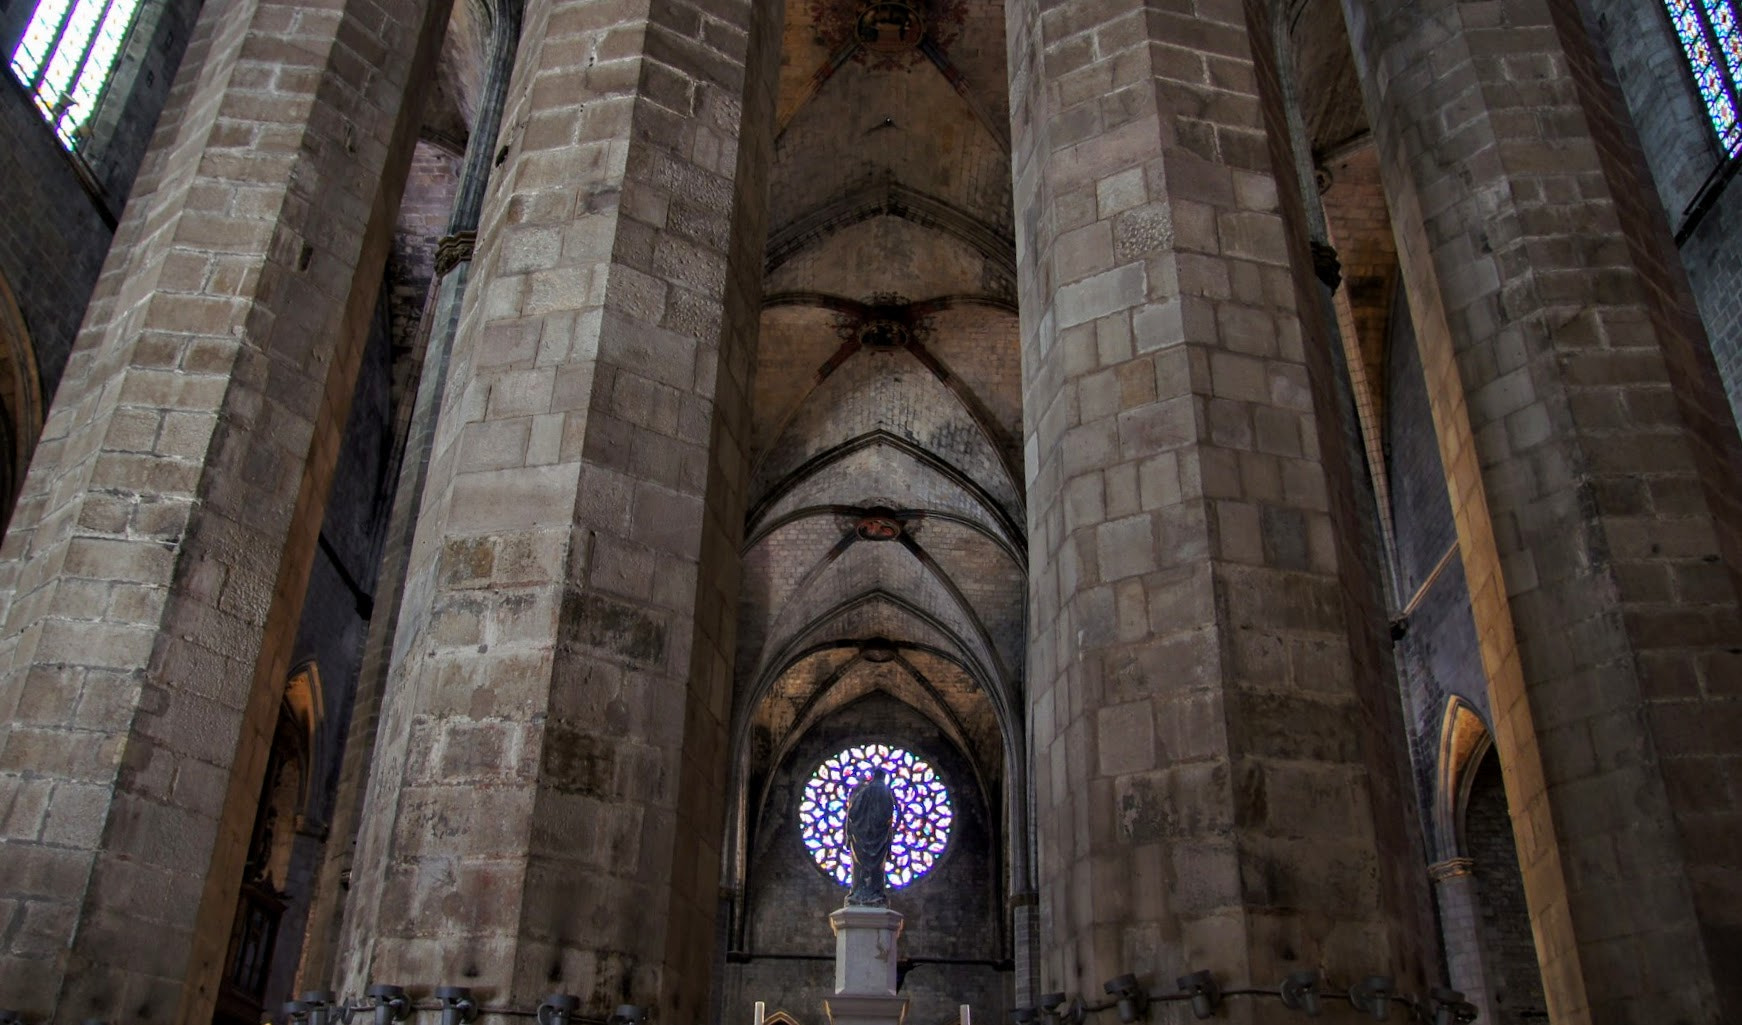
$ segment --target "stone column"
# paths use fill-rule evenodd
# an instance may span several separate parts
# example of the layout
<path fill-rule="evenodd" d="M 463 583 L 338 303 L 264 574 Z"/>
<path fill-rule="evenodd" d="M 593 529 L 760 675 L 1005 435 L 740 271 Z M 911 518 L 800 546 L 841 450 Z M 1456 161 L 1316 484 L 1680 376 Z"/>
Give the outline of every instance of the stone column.
<path fill-rule="evenodd" d="M 482 85 L 446 233 L 439 245 L 424 320 L 417 329 L 422 341 L 415 396 L 397 430 L 397 483 L 384 541 L 373 614 L 359 671 L 330 833 L 336 840 L 328 846 L 317 883 L 300 975 L 307 988 L 324 988 L 331 976 L 369 770 L 373 758 L 381 704 L 404 591 L 406 567 L 422 500 L 451 350 L 469 277 L 477 230 L 496 150 L 508 85 L 518 49 L 523 13 L 523 0 L 498 0 L 489 8 L 490 26 Z"/>
<path fill-rule="evenodd" d="M 1480 930 L 1481 912 L 1477 882 L 1474 876 L 1472 860 L 1466 857 L 1453 857 L 1431 864 L 1427 869 L 1435 888 L 1449 984 L 1481 1011 L 1480 1021 L 1498 1022 L 1488 986 L 1488 976 Z"/>
<path fill-rule="evenodd" d="M 447 18 L 445 2 L 347 0 L 320 7 L 262 0 L 205 7 L 95 294 L 0 555 L 5 604 L 0 632 L 0 832 L 0 989 L 27 1020 L 209 1023 L 230 932 L 248 839 L 335 460 L 423 101 Z"/>
<path fill-rule="evenodd" d="M 1381 158 L 1465 567 L 1550 1015 L 1558 1022 L 1742 1021 L 1742 907 L 1735 837 L 1742 810 L 1742 704 L 1737 579 L 1742 566 L 1742 460 L 1697 316 L 1604 57 L 1593 46 L 1576 0 L 1503 0 L 1495 2 L 1344 0 Z"/>
<path fill-rule="evenodd" d="M 1226 986 L 1273 988 L 1289 972 L 1317 968 L 1342 981 L 1386 972 L 1417 993 L 1435 971 L 1419 841 L 1399 747 L 1400 712 L 1378 628 L 1384 623 L 1361 535 L 1330 354 L 1275 70 L 1265 1 L 1206 0 L 1157 6 L 1128 0 L 1077 0 L 1043 7 L 1019 0 L 1009 6 L 1031 542 L 1030 685 L 1044 985 L 1101 999 L 1103 981 L 1128 971 L 1157 987 L 1190 969 L 1211 969 Z M 1241 1020 L 1271 1020 L 1279 1003 L 1238 1003 Z"/>
<path fill-rule="evenodd" d="M 340 985 L 353 991 L 369 980 L 467 983 L 498 1005 L 530 1007 L 551 990 L 574 992 L 597 1017 L 624 1001 L 653 1006 L 659 1021 L 695 1021 L 707 1012 L 724 802 L 725 744 L 745 471 L 744 428 L 759 292 L 780 7 L 737 0 L 699 8 L 673 0 L 539 0 L 531 5 L 504 116 L 506 159 L 492 176 L 413 543 L 341 950 Z"/>

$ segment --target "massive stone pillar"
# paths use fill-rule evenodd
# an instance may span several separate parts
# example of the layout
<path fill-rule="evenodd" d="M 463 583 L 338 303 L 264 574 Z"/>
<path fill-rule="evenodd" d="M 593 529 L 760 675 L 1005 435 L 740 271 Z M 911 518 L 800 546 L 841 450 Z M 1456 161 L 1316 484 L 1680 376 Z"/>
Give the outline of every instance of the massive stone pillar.
<path fill-rule="evenodd" d="M 674 0 L 539 0 L 530 4 L 476 249 L 409 565 L 341 951 L 340 984 L 354 991 L 366 981 L 471 984 L 496 1005 L 531 1006 L 553 989 L 577 993 L 594 1015 L 625 1001 L 654 1006 L 661 1021 L 698 1020 L 709 992 L 724 804 L 725 744 L 745 472 L 744 427 L 759 291 L 780 7 L 735 0 L 700 8 Z"/>
<path fill-rule="evenodd" d="M 385 536 L 372 617 L 359 670 L 333 813 L 332 836 L 319 872 L 299 972 L 306 986 L 323 989 L 331 976 L 363 804 L 404 589 L 406 568 L 424 491 L 453 342 L 469 279 L 477 229 L 494 161 L 508 87 L 518 49 L 524 8 L 522 0 L 497 0 L 487 8 L 489 23 L 482 82 L 446 232 L 439 244 L 423 322 L 419 324 L 416 392 L 395 427 L 397 481 Z"/>
<path fill-rule="evenodd" d="M 1030 689 L 1045 985 L 1100 998 L 1103 981 L 1128 970 L 1163 988 L 1188 969 L 1211 969 L 1225 986 L 1274 987 L 1286 973 L 1319 968 L 1343 983 L 1379 972 L 1417 992 L 1434 973 L 1420 849 L 1401 759 L 1398 699 L 1375 628 L 1383 622 L 1356 507 L 1332 364 L 1272 56 L 1266 3 L 1211 0 L 1156 5 L 1126 0 L 1078 0 L 1046 6 L 1015 0 L 1009 6 L 1031 538 Z M 1241 1021 L 1285 1014 L 1275 999 L 1238 997 L 1228 1009 Z"/>
<path fill-rule="evenodd" d="M 1573 0 L 1505 0 L 1477 5 L 1446 0 L 1344 0 L 1380 153 L 1494 709 L 1493 735 L 1500 755 L 1551 1016 L 1558 1022 L 1713 1022 L 1742 1020 L 1742 865 L 1735 840 L 1742 811 L 1737 579 L 1741 560 L 1737 443 L 1693 306 L 1607 69 Z"/>
<path fill-rule="evenodd" d="M 422 103 L 447 16 L 444 2 L 345 0 L 320 7 L 256 0 L 206 6 L 47 423 L 3 552 L 6 605 L 0 635 L 0 831 L 0 992 L 30 1019 L 209 1023 L 232 922 L 245 852 L 328 489 Z"/>

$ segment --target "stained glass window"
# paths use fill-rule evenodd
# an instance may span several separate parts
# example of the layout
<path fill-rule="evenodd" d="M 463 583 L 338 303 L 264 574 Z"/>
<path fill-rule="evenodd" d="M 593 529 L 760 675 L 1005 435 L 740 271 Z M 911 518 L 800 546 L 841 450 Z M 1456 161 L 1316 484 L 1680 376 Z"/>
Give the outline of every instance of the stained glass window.
<path fill-rule="evenodd" d="M 896 822 L 886 874 L 889 888 L 905 887 L 927 873 L 946 847 L 954 815 L 947 789 L 931 765 L 903 748 L 882 744 L 867 744 L 846 748 L 819 765 L 806 785 L 799 809 L 801 836 L 816 864 L 842 886 L 851 885 L 851 858 L 845 839 L 846 802 L 852 793 L 881 767 L 897 802 Z"/>
<path fill-rule="evenodd" d="M 1663 0 L 1679 37 L 1696 85 L 1701 95 L 1709 117 L 1724 149 L 1732 156 L 1742 155 L 1742 120 L 1739 116 L 1738 96 L 1742 94 L 1742 37 L 1734 0 Z"/>
<path fill-rule="evenodd" d="M 85 139 L 85 125 L 94 111 L 109 79 L 138 6 L 138 0 L 41 0 L 12 58 L 11 67 L 15 76 L 24 84 L 66 148 L 76 150 Z"/>

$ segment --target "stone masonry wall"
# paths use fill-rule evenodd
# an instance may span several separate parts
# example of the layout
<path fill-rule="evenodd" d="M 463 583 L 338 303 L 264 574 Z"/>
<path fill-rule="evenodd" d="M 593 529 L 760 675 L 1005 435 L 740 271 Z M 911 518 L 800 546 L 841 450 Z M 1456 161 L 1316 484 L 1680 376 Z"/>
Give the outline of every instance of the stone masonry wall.
<path fill-rule="evenodd" d="M 46 399 L 58 385 L 89 297 L 108 249 L 120 203 L 104 202 L 87 190 L 49 126 L 8 70 L 0 71 L 0 133 L 9 143 L 0 149 L 0 174 L 14 191 L 10 200 L 32 215 L 0 218 L 0 270 L 15 293 L 35 350 Z"/>
<path fill-rule="evenodd" d="M 1742 184 L 1733 176 L 1682 244 L 1680 252 L 1708 334 L 1710 346 L 1734 416 L 1742 419 Z"/>
<path fill-rule="evenodd" d="M 683 1021 L 700 1014 L 710 991 L 724 805 L 724 745 L 743 509 L 745 424 L 760 279 L 779 11 L 766 4 L 550 0 L 530 5 L 503 121 L 506 157 L 491 179 L 413 548 L 345 930 L 340 976 L 352 989 L 371 977 L 454 977 L 464 970 L 508 1001 L 534 999 L 560 982 L 597 1014 L 631 1000 Z M 494 791 L 488 809 L 473 799 L 480 783 Z"/>
<path fill-rule="evenodd" d="M 35 812 L 6 821 L 8 944 L 0 954 L 0 982 L 33 1016 L 189 1022 L 209 1021 L 264 766 L 356 371 L 379 286 L 394 210 L 445 17 L 443 6 L 357 0 L 329 10 L 274 3 L 212 7 L 201 21 L 103 274 L 4 546 L 5 619 L 0 704 L 13 726 L 0 742 L 0 783 Z"/>
<path fill-rule="evenodd" d="M 1696 90 L 1684 54 L 1661 3 L 1639 3 L 1628 0 L 1587 0 L 1586 6 L 1615 71 L 1616 78 L 1638 135 L 1640 147 L 1671 227 L 1679 234 L 1681 255 L 1733 413 L 1742 410 L 1742 187 L 1737 187 L 1733 167 L 1725 175 L 1726 160 Z"/>
<path fill-rule="evenodd" d="M 1477 889 L 1478 929 L 1489 975 L 1488 990 L 1496 1015 L 1496 1025 L 1527 1025 L 1548 1020 L 1529 913 L 1498 761 L 1490 751 L 1472 783 L 1465 815 L 1465 831 Z"/>
<path fill-rule="evenodd" d="M 110 242 L 190 36 L 202 0 L 144 0 L 136 16 L 136 25 L 121 55 L 106 98 L 93 120 L 92 138 L 79 157 L 69 156 L 9 68 L 0 71 L 0 137 L 8 141 L 0 150 L 0 179 L 7 183 L 9 205 L 30 215 L 0 218 L 0 270 L 13 288 L 35 345 L 45 396 L 51 396 L 57 387 Z M 27 0 L 15 0 L 0 12 L 0 44 L 9 58 L 36 5 Z"/>
<path fill-rule="evenodd" d="M 1677 225 L 1722 156 L 1694 86 L 1693 80 L 1662 0 L 1641 3 L 1630 0 L 1582 0 L 1614 68 L 1662 206 L 1672 225 Z"/>
<path fill-rule="evenodd" d="M 411 400 L 419 384 L 407 374 L 421 366 L 417 334 L 431 328 L 421 322 L 430 296 L 437 244 L 443 235 L 454 204 L 461 159 L 430 142 L 420 141 L 413 159 L 394 234 L 384 298 L 389 317 L 394 356 L 393 408 Z"/>
<path fill-rule="evenodd" d="M 1031 558 L 1030 684 L 1043 953 L 1042 986 L 1098 995 L 1101 981 L 1126 970 L 1168 976 L 1182 958 L 1239 982 L 1269 980 L 1305 963 L 1336 972 L 1385 970 L 1411 980 L 1428 971 L 1414 902 L 1387 868 L 1408 850 L 1401 761 L 1376 752 L 1394 736 L 1371 728 L 1396 692 L 1372 675 L 1371 622 L 1352 623 L 1361 554 L 1344 507 L 1349 467 L 1329 465 L 1343 449 L 1321 338 L 1303 336 L 1301 309 L 1318 313 L 1293 165 L 1271 142 L 1285 136 L 1269 43 L 1262 4 L 1201 0 L 1160 9 L 1111 2 L 1009 7 Z M 1139 490 L 1114 503 L 1114 473 L 1135 463 Z M 1347 808 L 1331 822 L 1305 809 Z M 1123 900 L 1097 899 L 1118 886 Z"/>
<path fill-rule="evenodd" d="M 1429 803 L 1436 790 L 1446 702 L 1453 694 L 1469 702 L 1487 722 L 1490 715 L 1487 681 L 1476 646 L 1476 635 L 1462 561 L 1455 552 L 1457 537 L 1419 353 L 1405 297 L 1397 297 L 1386 352 L 1386 443 L 1397 551 L 1397 577 L 1406 633 L 1395 645 L 1407 704 L 1409 740 L 1418 794 Z M 1443 848 L 1455 838 L 1433 837 Z"/>
<path fill-rule="evenodd" d="M 1723 877 L 1692 866 L 1712 856 L 1701 836 L 1724 812 L 1692 812 L 1666 783 L 1683 758 L 1706 759 L 1724 742 L 1676 735 L 1668 722 L 1683 715 L 1729 715 L 1718 637 L 1735 632 L 1734 588 L 1721 564 L 1734 560 L 1734 477 L 1714 470 L 1734 445 L 1715 424 L 1690 333 L 1665 264 L 1668 230 L 1645 215 L 1629 141 L 1575 4 L 1526 0 L 1477 5 L 1418 0 L 1403 5 L 1347 0 L 1348 15 L 1392 207 L 1492 699 L 1494 736 L 1503 764 L 1552 1015 L 1568 1020 L 1655 1021 L 1668 999 L 1693 1020 L 1720 1020 L 1708 964 L 1683 955 L 1629 976 L 1619 968 L 1613 892 L 1630 894 L 1629 950 L 1697 949 L 1724 900 L 1694 899 L 1692 880 Z M 1605 735 L 1604 751 L 1656 746 L 1661 763 L 1592 756 L 1588 736 Z M 1655 796 L 1637 806 L 1654 812 L 1617 817 L 1607 797 L 1620 786 Z M 1621 860 L 1613 875 L 1570 871 L 1598 849 Z M 1712 587 L 1650 586 L 1699 577 Z M 1692 548 L 1673 550 L 1657 542 L 1672 535 Z M 1686 851 L 1688 872 L 1670 868 Z"/>

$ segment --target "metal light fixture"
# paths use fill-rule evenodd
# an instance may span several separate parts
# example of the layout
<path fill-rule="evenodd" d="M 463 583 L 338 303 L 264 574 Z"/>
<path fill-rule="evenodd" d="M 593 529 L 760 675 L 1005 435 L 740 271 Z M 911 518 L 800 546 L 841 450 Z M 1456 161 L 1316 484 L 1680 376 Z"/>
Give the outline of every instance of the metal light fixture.
<path fill-rule="evenodd" d="M 1466 1001 L 1463 992 L 1447 988 L 1434 988 L 1430 993 L 1428 1002 L 1433 1012 L 1433 1025 L 1467 1025 L 1477 1019 L 1479 1011 L 1474 1005 Z"/>
<path fill-rule="evenodd" d="M 1039 1000 L 1043 1021 L 1048 1025 L 1082 1025 L 1087 1013 L 1086 1006 L 1080 998 L 1072 1000 L 1067 1007 L 1065 992 L 1053 992 L 1042 995 Z"/>
<path fill-rule="evenodd" d="M 1064 1004 L 1067 995 L 1062 992 L 1051 992 L 1043 994 L 1039 997 L 1039 1005 L 1042 1016 L 1047 1025 L 1058 1025 L 1060 1018 L 1060 1010 Z"/>
<path fill-rule="evenodd" d="M 623 1004 L 617 1006 L 608 1018 L 606 1025 L 644 1025 L 648 1020 L 648 1010 L 643 1006 Z"/>
<path fill-rule="evenodd" d="M 410 1002 L 402 986 L 387 984 L 372 984 L 366 990 L 366 996 L 370 1003 L 359 1009 L 370 1010 L 373 1016 L 373 1025 L 392 1025 L 397 1022 L 402 1022 L 409 1018 L 412 1010 Z"/>
<path fill-rule="evenodd" d="M 1390 976 L 1375 975 L 1370 976 L 1350 988 L 1349 995 L 1350 1004 L 1357 1010 L 1368 1014 L 1376 1021 L 1385 1021 L 1388 1017 L 1390 1002 L 1395 993 L 1395 980 Z"/>
<path fill-rule="evenodd" d="M 1191 1007 L 1195 1018 L 1201 1020 L 1211 1018 L 1222 1001 L 1222 993 L 1212 973 L 1207 970 L 1200 970 L 1177 978 L 1176 983 L 1181 991 L 1191 997 Z"/>
<path fill-rule="evenodd" d="M 366 996 L 370 1002 L 367 1008 L 372 1012 L 374 1025 L 390 1025 L 397 1022 L 402 1022 L 410 1017 L 412 1008 L 403 986 L 377 983 L 369 986 L 366 990 Z"/>
<path fill-rule="evenodd" d="M 441 1025 L 466 1025 L 478 1017 L 478 1006 L 472 998 L 471 988 L 460 986 L 445 986 L 437 988 L 434 995 L 441 1003 Z"/>
<path fill-rule="evenodd" d="M 328 1025 L 333 1015 L 334 994 L 330 991 L 321 990 L 304 992 L 299 1000 L 289 1001 L 283 1005 L 283 1010 L 289 1020 L 299 1025 Z"/>
<path fill-rule="evenodd" d="M 1088 1018 L 1089 1009 L 1085 1000 L 1080 996 L 1073 997 L 1065 1012 L 1064 1022 L 1068 1025 L 1084 1025 Z"/>
<path fill-rule="evenodd" d="M 579 997 L 569 994 L 553 994 L 546 997 L 536 1010 L 536 1019 L 539 1025 L 566 1025 L 574 1016 L 580 1005 Z"/>
<path fill-rule="evenodd" d="M 1146 1015 L 1148 1003 L 1148 995 L 1133 974 L 1124 974 L 1104 983 L 1104 991 L 1114 997 L 1120 1020 L 1127 1025 Z"/>
<path fill-rule="evenodd" d="M 1292 1009 L 1302 1010 L 1310 1017 L 1317 1017 L 1323 1012 L 1319 994 L 1320 976 L 1316 970 L 1307 970 L 1292 973 L 1282 982 L 1279 991 L 1283 1004 Z"/>

